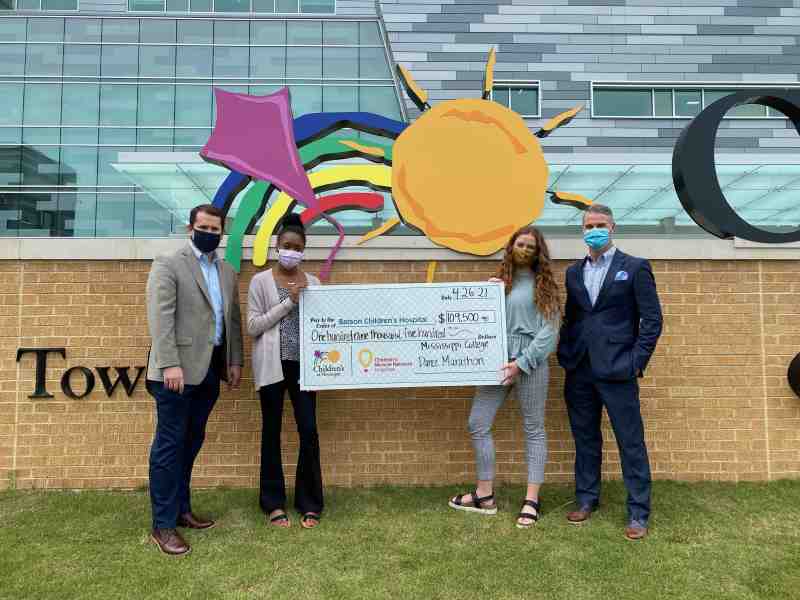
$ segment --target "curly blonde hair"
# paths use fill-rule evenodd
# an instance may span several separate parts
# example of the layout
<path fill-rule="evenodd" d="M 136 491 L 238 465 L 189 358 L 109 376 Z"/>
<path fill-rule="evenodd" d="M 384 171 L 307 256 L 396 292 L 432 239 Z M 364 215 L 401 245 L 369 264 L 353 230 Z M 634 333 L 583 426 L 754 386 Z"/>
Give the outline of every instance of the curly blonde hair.
<path fill-rule="evenodd" d="M 561 319 L 563 312 L 558 287 L 554 278 L 548 246 L 542 233 L 535 226 L 525 226 L 516 231 L 506 244 L 504 256 L 498 269 L 497 277 L 504 281 L 507 295 L 511 290 L 515 266 L 513 260 L 513 248 L 518 237 L 522 235 L 532 235 L 536 241 L 536 250 L 533 262 L 530 268 L 535 277 L 534 296 L 535 305 L 545 318 L 552 321 L 557 321 Z"/>

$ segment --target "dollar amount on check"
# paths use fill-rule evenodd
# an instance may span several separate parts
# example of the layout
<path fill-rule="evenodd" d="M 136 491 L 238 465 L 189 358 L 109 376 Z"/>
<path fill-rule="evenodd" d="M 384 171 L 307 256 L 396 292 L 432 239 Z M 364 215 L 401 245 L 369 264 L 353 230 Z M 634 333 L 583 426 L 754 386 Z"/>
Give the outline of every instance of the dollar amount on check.
<path fill-rule="evenodd" d="M 497 384 L 500 380 L 500 371 L 507 358 L 505 301 L 502 283 L 479 282 L 454 284 L 346 285 L 309 287 L 302 293 L 300 305 L 301 329 L 301 388 L 307 390 L 439 386 L 459 386 Z"/>

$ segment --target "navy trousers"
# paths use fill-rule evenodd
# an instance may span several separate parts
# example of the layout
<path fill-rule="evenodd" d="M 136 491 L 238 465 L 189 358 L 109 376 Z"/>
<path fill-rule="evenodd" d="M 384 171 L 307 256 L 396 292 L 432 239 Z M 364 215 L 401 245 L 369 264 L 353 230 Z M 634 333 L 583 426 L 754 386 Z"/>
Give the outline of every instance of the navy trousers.
<path fill-rule="evenodd" d="M 646 526 L 650 515 L 651 475 L 640 409 L 638 381 L 634 378 L 626 381 L 607 381 L 594 378 L 587 356 L 576 370 L 567 372 L 565 384 L 565 398 L 576 449 L 575 465 L 576 499 L 578 506 L 597 506 L 600 497 L 602 452 L 601 414 L 605 406 L 616 438 L 620 454 L 624 482 L 628 491 L 627 503 L 628 517 Z"/>
<path fill-rule="evenodd" d="M 219 369 L 211 367 L 200 385 L 186 385 L 182 394 L 167 389 L 162 382 L 148 381 L 146 387 L 155 400 L 157 413 L 157 423 L 149 461 L 150 494 L 152 510 L 153 528 L 175 528 L 179 514 L 191 512 L 190 483 L 194 462 L 203 444 L 208 418 L 218 398 L 220 389 Z"/>

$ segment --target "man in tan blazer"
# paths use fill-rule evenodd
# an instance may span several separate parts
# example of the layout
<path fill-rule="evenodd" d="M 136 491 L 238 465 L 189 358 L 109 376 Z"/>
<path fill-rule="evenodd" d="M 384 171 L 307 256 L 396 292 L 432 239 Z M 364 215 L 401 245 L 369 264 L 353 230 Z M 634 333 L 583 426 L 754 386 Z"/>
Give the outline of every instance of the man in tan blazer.
<path fill-rule="evenodd" d="M 153 262 L 147 284 L 147 315 L 152 344 L 148 361 L 147 388 L 156 401 L 157 425 L 150 455 L 150 491 L 153 520 L 151 539 L 165 554 L 184 555 L 191 549 L 175 527 L 206 529 L 215 525 L 214 521 L 197 517 L 191 510 L 190 483 L 193 464 L 203 444 L 207 420 L 219 395 L 220 380 L 226 380 L 231 388 L 238 388 L 243 361 L 243 347 L 237 273 L 215 253 L 223 230 L 223 213 L 217 208 L 206 203 L 191 210 L 188 228 L 189 243 L 177 252 L 157 257 Z"/>

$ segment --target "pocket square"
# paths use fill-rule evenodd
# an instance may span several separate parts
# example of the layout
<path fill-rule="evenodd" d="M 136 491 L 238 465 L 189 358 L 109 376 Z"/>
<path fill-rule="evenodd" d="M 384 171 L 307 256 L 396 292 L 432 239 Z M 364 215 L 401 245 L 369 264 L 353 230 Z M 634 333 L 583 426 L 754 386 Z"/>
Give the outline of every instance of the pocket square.
<path fill-rule="evenodd" d="M 614 281 L 626 281 L 628 278 L 628 273 L 625 271 L 618 271 L 615 276 Z"/>

